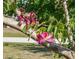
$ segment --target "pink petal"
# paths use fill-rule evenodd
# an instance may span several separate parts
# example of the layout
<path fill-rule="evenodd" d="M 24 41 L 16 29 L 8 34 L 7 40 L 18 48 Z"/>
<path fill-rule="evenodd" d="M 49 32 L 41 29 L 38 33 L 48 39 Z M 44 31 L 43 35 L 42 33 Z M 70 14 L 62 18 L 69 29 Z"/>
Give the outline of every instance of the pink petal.
<path fill-rule="evenodd" d="M 37 36 L 38 40 L 39 40 L 43 39 L 41 35 L 42 34 L 38 34 Z"/>
<path fill-rule="evenodd" d="M 36 41 L 40 44 L 46 43 L 45 42 L 45 40 L 44 40 L 41 39 Z"/>
<path fill-rule="evenodd" d="M 30 22 L 29 18 L 25 17 L 25 21 L 28 26 L 30 23 Z"/>
<path fill-rule="evenodd" d="M 50 37 L 52 38 L 47 39 L 46 41 L 50 43 L 53 43 L 54 42 L 54 38 Z"/>
<path fill-rule="evenodd" d="M 46 38 L 48 36 L 48 32 L 44 32 L 40 35 L 44 38 Z"/>
<path fill-rule="evenodd" d="M 19 16 L 17 16 L 20 22 L 21 21 L 23 20 L 23 16 L 21 15 Z"/>

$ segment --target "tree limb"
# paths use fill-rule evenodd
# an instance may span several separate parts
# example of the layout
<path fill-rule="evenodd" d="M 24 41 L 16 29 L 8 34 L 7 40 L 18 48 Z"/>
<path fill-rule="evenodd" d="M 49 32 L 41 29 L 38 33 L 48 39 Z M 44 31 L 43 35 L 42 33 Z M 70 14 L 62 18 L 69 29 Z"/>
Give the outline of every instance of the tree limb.
<path fill-rule="evenodd" d="M 60 45 L 55 43 L 54 44 L 50 44 L 50 47 L 47 48 L 51 48 L 54 51 L 66 57 L 67 59 L 74 59 L 74 55 L 75 54 L 74 51 L 71 50 L 63 47 L 63 46 Z M 19 23 L 11 18 L 6 18 L 5 16 L 3 22 L 4 25 L 7 25 L 27 35 L 29 35 L 28 33 L 25 33 L 20 29 L 20 27 L 16 24 Z M 31 38 L 36 39 L 34 36 L 31 36 Z M 30 35 L 31 35 L 31 34 Z"/>
<path fill-rule="evenodd" d="M 62 0 L 63 2 L 63 6 L 66 19 L 66 24 L 68 32 L 67 30 L 68 34 L 69 38 L 68 36 L 69 39 L 71 43 L 72 41 L 72 45 L 74 48 L 75 44 L 74 42 L 73 38 L 74 40 L 73 36 L 70 26 L 69 22 L 70 20 L 68 9 L 67 0 Z"/>

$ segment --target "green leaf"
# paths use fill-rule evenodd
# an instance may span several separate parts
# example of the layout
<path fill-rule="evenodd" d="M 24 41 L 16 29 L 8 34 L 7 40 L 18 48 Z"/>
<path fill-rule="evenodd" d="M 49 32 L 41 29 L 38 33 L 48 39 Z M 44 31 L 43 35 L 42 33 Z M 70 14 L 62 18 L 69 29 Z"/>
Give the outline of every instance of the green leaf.
<path fill-rule="evenodd" d="M 26 26 L 24 26 L 22 30 L 24 32 L 26 32 Z"/>
<path fill-rule="evenodd" d="M 54 34 L 55 37 L 57 33 L 57 27 L 55 27 Z"/>
<path fill-rule="evenodd" d="M 50 32 L 52 28 L 52 24 L 50 23 L 48 27 L 47 32 Z"/>

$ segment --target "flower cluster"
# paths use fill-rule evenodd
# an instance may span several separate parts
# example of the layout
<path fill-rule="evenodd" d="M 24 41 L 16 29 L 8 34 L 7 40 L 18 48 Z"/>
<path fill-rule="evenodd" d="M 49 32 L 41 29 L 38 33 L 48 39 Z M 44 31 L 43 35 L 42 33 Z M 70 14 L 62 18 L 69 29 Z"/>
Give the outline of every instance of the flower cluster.
<path fill-rule="evenodd" d="M 26 24 L 26 28 L 28 31 L 28 26 L 34 26 L 37 22 L 37 20 L 36 15 L 33 11 L 29 13 L 26 15 L 24 15 L 24 9 L 22 8 L 16 10 L 17 17 L 19 21 L 19 26 L 20 26 L 24 23 Z"/>

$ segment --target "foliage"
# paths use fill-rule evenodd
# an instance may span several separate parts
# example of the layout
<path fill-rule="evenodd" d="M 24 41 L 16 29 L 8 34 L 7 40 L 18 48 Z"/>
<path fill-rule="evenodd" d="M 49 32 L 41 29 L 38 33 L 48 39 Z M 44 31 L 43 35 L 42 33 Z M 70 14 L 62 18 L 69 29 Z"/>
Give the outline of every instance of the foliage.
<path fill-rule="evenodd" d="M 16 7 L 15 3 L 16 4 L 14 1 L 10 0 L 3 0 L 3 14 L 6 15 L 12 16 L 15 12 Z"/>

